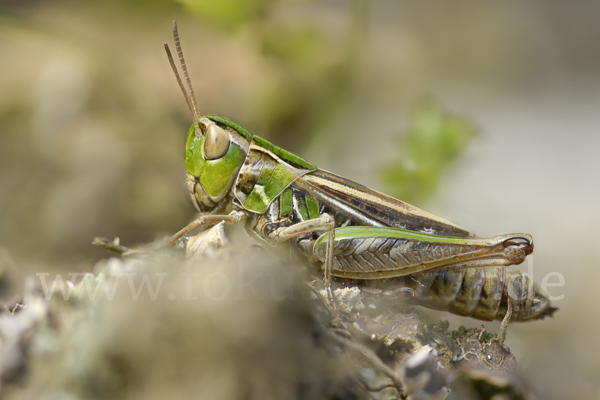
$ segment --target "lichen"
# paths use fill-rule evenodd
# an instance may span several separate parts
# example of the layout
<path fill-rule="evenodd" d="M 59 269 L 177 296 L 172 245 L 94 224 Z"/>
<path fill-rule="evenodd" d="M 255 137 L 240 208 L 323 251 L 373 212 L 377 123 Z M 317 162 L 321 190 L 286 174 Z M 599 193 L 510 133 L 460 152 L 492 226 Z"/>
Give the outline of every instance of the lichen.
<path fill-rule="evenodd" d="M 415 307 L 389 308 L 372 293 L 357 286 L 334 285 L 337 310 L 330 304 L 321 278 L 310 276 L 267 252 L 245 251 L 231 245 L 220 225 L 187 241 L 187 256 L 181 259 L 172 253 L 143 254 L 135 258 L 111 258 L 99 262 L 92 273 L 83 274 L 74 282 L 57 277 L 54 282 L 29 279 L 23 293 L 22 306 L 0 312 L 0 372 L 3 384 L 2 393 L 5 399 L 40 398 L 149 398 L 278 399 L 285 398 L 338 399 L 411 397 L 425 399 L 444 399 L 450 387 L 456 393 L 473 393 L 475 387 L 497 388 L 497 393 L 507 393 L 507 386 L 515 393 L 527 393 L 512 375 L 516 363 L 513 355 L 483 330 L 461 328 L 451 332 L 447 321 L 429 326 Z"/>

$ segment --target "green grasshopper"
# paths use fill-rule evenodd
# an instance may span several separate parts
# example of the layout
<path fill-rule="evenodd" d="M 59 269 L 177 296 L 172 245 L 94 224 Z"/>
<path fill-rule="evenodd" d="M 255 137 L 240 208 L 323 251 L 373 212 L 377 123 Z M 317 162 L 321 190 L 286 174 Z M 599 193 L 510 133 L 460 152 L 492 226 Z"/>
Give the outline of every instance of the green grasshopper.
<path fill-rule="evenodd" d="M 430 299 L 422 302 L 416 294 L 412 299 L 418 304 L 487 320 L 497 319 L 520 320 L 537 319 L 554 313 L 547 295 L 525 275 L 517 270 L 502 268 L 509 265 L 522 263 L 533 250 L 532 237 L 526 233 L 480 238 L 460 226 L 401 201 L 321 169 L 309 162 L 257 136 L 230 120 L 214 115 L 200 116 L 180 44 L 176 23 L 172 31 L 185 82 L 184 86 L 167 43 L 165 47 L 172 68 L 188 105 L 194 122 L 188 133 L 186 144 L 187 185 L 192 199 L 201 215 L 160 246 L 172 245 L 196 227 L 221 223 L 234 224 L 244 221 L 247 231 L 269 245 L 280 246 L 285 242 L 291 243 L 308 261 L 321 267 L 324 271 L 326 285 L 332 300 L 331 283 L 333 278 L 357 281 L 391 281 L 400 286 L 402 293 L 416 293 L 420 287 Z"/>

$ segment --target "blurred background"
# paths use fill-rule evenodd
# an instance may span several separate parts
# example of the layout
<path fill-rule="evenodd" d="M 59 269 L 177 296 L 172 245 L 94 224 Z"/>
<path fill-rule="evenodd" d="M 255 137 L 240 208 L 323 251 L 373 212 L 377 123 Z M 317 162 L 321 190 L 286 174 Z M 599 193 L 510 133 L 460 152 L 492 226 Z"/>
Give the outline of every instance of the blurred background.
<path fill-rule="evenodd" d="M 536 253 L 520 269 L 532 271 L 561 309 L 552 320 L 510 326 L 508 341 L 524 377 L 542 398 L 600 399 L 599 303 L 595 282 L 599 277 L 600 255 L 595 248 L 599 232 L 600 104 L 600 3 L 550 0 L 489 2 L 462 0 L 452 2 L 251 0 L 151 1 L 0 0 L 0 265 L 3 300 L 20 292 L 25 277 L 40 272 L 85 272 L 108 253 L 89 244 L 94 236 L 120 237 L 127 246 L 149 241 L 176 231 L 192 219 L 195 213 L 184 184 L 183 142 L 192 120 L 166 59 L 162 42 L 172 43 L 171 23 L 176 18 L 201 113 L 221 115 L 328 170 L 406 200 L 468 228 L 482 237 L 519 231 L 533 234 Z M 479 322 L 438 312 L 434 318 L 450 319 L 452 325 L 479 326 Z M 489 323 L 488 330 L 498 331 L 498 324 Z"/>

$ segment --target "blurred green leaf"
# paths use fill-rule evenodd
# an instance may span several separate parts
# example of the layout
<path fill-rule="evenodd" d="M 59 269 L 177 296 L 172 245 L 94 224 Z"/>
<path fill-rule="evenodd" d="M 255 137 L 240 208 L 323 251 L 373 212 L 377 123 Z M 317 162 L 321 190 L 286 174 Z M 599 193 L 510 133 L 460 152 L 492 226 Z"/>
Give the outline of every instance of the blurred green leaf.
<path fill-rule="evenodd" d="M 473 123 L 466 119 L 446 112 L 438 102 L 430 98 L 418 101 L 413 110 L 411 126 L 401 142 L 401 155 L 399 160 L 385 167 L 383 171 L 383 178 L 392 195 L 410 203 L 417 203 L 430 198 L 434 195 L 444 175 L 454 161 L 460 157 L 476 133 L 476 129 Z"/>
<path fill-rule="evenodd" d="M 219 25 L 226 30 L 233 31 L 237 29 L 247 22 L 261 15 L 264 10 L 274 0 L 188 0 L 181 3 L 187 10 L 213 22 Z"/>
<path fill-rule="evenodd" d="M 281 26 L 264 35 L 263 54 L 270 57 L 275 57 L 290 62 L 299 62 L 304 63 L 314 58 L 322 48 L 322 38 L 316 30 L 310 27 L 302 27 L 294 28 Z"/>

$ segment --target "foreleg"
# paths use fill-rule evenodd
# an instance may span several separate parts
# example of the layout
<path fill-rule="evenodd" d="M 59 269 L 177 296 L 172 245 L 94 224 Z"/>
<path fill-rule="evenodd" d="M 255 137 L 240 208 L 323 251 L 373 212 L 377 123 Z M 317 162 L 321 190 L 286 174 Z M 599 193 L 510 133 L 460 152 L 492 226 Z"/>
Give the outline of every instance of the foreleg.
<path fill-rule="evenodd" d="M 92 244 L 106 248 L 119 253 L 124 256 L 142 253 L 146 253 L 166 248 L 172 246 L 185 235 L 197 227 L 213 225 L 222 222 L 232 224 L 243 221 L 247 218 L 247 213 L 243 211 L 235 210 L 226 215 L 222 215 L 204 214 L 199 216 L 194 220 L 175 234 L 163 240 L 134 248 L 130 248 L 120 245 L 118 238 L 112 241 L 99 237 L 94 238 Z"/>

